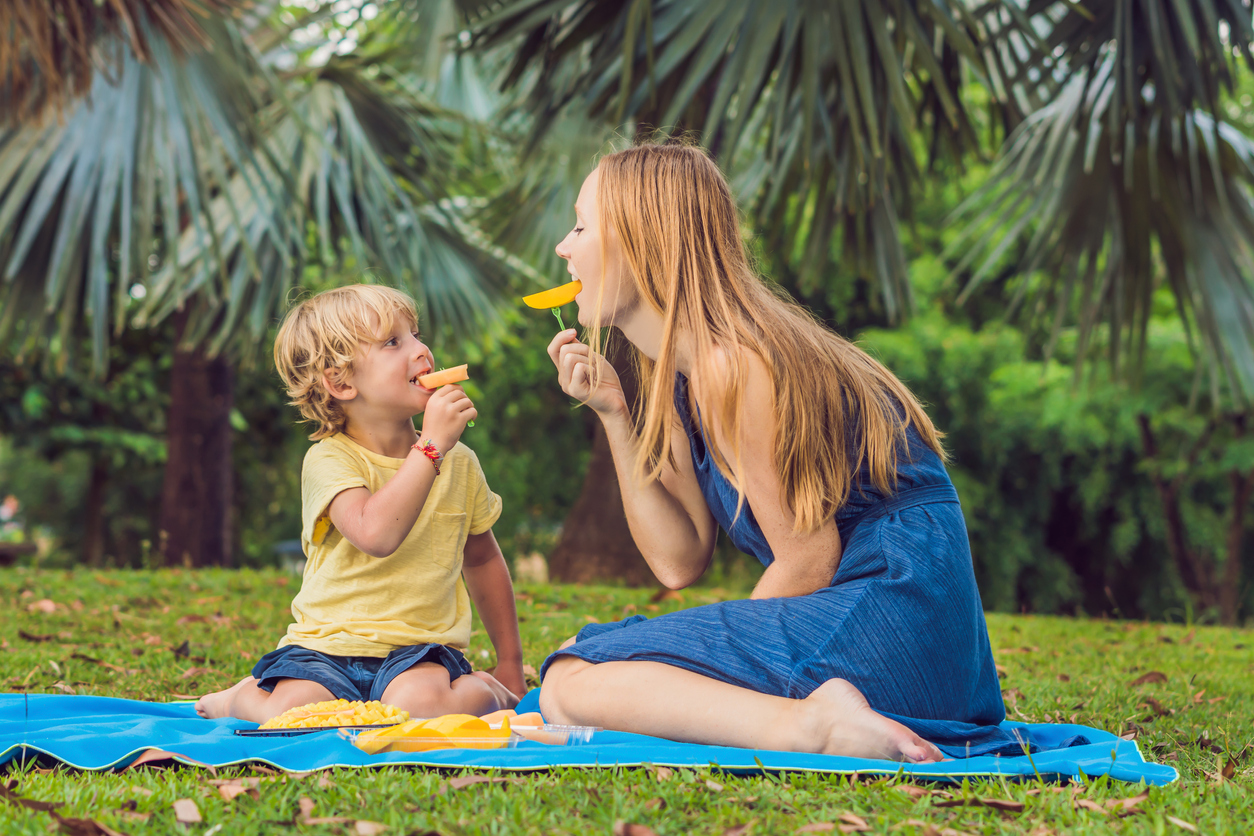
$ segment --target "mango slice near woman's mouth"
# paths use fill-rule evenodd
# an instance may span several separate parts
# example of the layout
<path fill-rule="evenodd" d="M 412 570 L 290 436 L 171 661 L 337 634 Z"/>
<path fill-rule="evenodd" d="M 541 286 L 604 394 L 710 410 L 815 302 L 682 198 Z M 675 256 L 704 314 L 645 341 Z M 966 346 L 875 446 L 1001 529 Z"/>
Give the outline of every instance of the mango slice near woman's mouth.
<path fill-rule="evenodd" d="M 557 319 L 562 330 L 566 330 L 560 314 L 560 307 L 574 300 L 582 289 L 582 284 L 578 279 L 561 286 L 523 297 L 523 302 L 530 307 L 537 309 L 549 308 Z"/>

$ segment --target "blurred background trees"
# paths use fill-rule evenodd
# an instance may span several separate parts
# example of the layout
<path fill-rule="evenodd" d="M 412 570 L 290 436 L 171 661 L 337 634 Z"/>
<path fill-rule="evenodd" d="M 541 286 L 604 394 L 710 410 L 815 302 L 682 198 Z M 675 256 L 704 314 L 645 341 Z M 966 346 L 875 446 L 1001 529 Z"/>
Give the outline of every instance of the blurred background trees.
<path fill-rule="evenodd" d="M 948 439 L 986 607 L 1237 621 L 1254 608 L 1247 533 L 1254 453 L 1247 426 L 1254 385 L 1254 163 L 1250 5 L 1242 0 L 1067 2 L 1060 0 L 870 0 L 697 3 L 684 0 L 303 0 L 299 2 L 23 0 L 0 9 L 0 79 L 0 409 L 0 491 L 21 501 L 26 531 L 46 532 L 44 560 L 104 564 L 273 562 L 273 543 L 296 536 L 299 462 L 306 444 L 267 361 L 273 326 L 295 293 L 363 279 L 404 286 L 419 299 L 441 363 L 470 362 L 485 419 L 468 435 L 506 509 L 496 531 L 511 558 L 541 551 L 564 577 L 647 580 L 622 531 L 596 421 L 560 395 L 543 352 L 550 321 L 511 307 L 517 296 L 564 276 L 551 249 L 572 224 L 574 196 L 599 151 L 655 130 L 693 132 L 731 176 L 762 271 L 889 365 L 923 398 Z M 714 580 L 748 583 L 753 569 L 725 547 Z"/>

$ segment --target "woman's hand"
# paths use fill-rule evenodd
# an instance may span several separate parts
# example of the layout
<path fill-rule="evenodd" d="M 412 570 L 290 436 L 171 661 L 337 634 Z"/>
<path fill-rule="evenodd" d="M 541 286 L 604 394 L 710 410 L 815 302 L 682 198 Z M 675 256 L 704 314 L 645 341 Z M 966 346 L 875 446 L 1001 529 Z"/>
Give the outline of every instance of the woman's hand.
<path fill-rule="evenodd" d="M 557 334 L 549 345 L 547 350 L 558 371 L 560 386 L 565 393 L 585 403 L 601 416 L 627 411 L 627 403 L 617 374 L 610 363 L 602 355 L 593 355 L 588 346 L 578 341 L 575 329 L 568 329 Z M 595 391 L 591 387 L 593 362 L 597 365 L 600 379 Z"/>

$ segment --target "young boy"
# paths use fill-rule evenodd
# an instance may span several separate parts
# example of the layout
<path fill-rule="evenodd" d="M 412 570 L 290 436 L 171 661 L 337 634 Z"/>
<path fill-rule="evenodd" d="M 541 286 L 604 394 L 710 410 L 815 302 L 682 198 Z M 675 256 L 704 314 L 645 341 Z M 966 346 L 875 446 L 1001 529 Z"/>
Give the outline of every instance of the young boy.
<path fill-rule="evenodd" d="M 289 311 L 275 342 L 275 362 L 293 403 L 317 428 L 302 468 L 302 543 L 308 558 L 301 589 L 290 606 L 294 620 L 277 648 L 260 659 L 249 676 L 231 688 L 201 697 L 195 708 L 203 718 L 233 717 L 261 723 L 293 707 L 330 699 L 381 700 L 422 718 L 451 713 L 484 714 L 514 705 L 525 688 L 516 611 L 509 572 L 490 528 L 501 512 L 501 499 L 489 489 L 475 454 L 458 439 L 477 411 L 460 385 L 427 390 L 416 379 L 435 369 L 431 352 L 418 337 L 415 303 L 403 293 L 381 286 L 355 285 L 320 293 Z M 463 654 L 470 640 L 471 597 L 498 656 L 496 675 L 472 671 Z M 423 412 L 422 433 L 415 432 L 412 416 Z"/>

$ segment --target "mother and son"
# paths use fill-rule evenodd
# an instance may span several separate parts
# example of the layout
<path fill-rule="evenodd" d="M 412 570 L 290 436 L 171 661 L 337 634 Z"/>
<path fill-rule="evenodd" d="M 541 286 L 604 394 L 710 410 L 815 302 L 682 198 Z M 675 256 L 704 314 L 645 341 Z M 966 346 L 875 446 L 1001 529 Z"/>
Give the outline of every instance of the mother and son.
<path fill-rule="evenodd" d="M 707 605 L 657 617 L 589 625 L 551 654 L 541 670 L 540 709 L 550 722 L 583 724 L 699 743 L 927 762 L 958 754 L 1016 750 L 1019 744 L 998 726 L 1004 711 L 957 494 L 945 470 L 939 434 L 915 397 L 890 371 L 764 283 L 747 258 L 734 199 L 724 176 L 702 149 L 680 144 L 642 145 L 603 157 L 581 187 L 572 231 L 556 247 L 583 288 L 576 300 L 590 345 L 570 329 L 557 334 L 548 347 L 562 390 L 590 407 L 605 425 L 633 538 L 659 580 L 674 589 L 694 583 L 710 564 L 718 529 L 767 567 L 749 599 Z M 477 410 L 460 386 L 425 389 L 417 380 L 436 366 L 420 337 L 413 300 L 388 288 L 359 285 L 324 292 L 294 307 L 278 332 L 274 359 L 294 404 L 317 428 L 302 471 L 302 541 L 309 559 L 288 632 L 241 683 L 197 702 L 200 715 L 262 722 L 292 707 L 328 699 L 379 699 L 421 717 L 512 708 L 526 687 L 510 576 L 491 528 L 502 510 L 472 451 L 458 440 Z M 635 348 L 642 394 L 635 415 L 600 349 L 601 328 L 615 326 Z M 462 653 L 470 640 L 471 600 L 498 655 L 494 674 L 473 670 Z"/>

